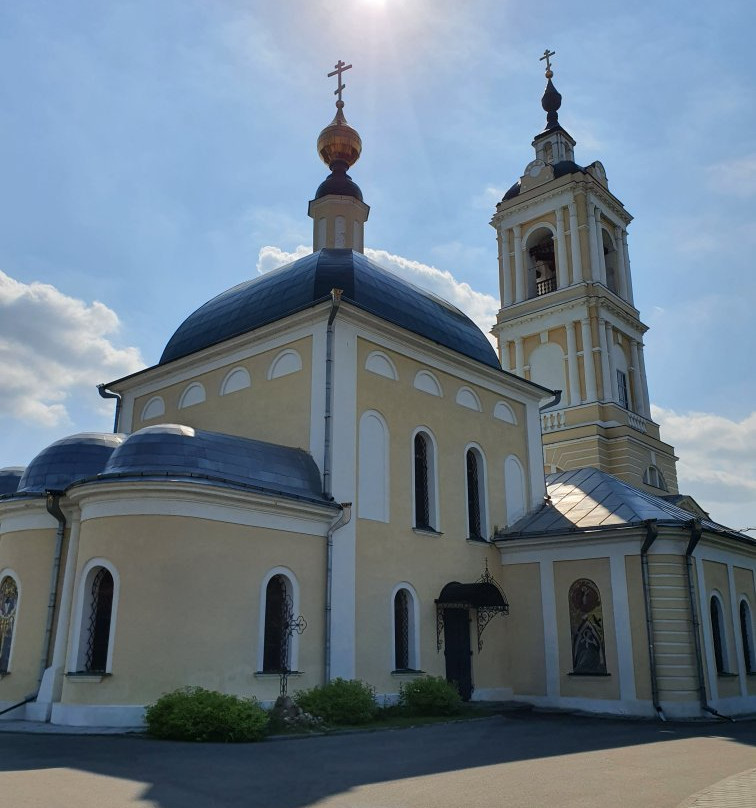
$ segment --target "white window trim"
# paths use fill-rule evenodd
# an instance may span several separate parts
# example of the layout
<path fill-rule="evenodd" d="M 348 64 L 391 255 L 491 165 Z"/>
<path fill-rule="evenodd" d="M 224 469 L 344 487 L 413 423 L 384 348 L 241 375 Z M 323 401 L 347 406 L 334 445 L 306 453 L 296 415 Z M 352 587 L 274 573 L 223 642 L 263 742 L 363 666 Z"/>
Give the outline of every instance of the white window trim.
<path fill-rule="evenodd" d="M 277 354 L 270 364 L 267 375 L 267 381 L 287 376 L 302 370 L 302 361 L 300 353 L 296 350 L 289 348 L 283 350 Z M 281 361 L 290 356 L 294 357 L 297 368 L 280 373 L 277 369 Z"/>
<path fill-rule="evenodd" d="M 262 580 L 260 588 L 257 657 L 257 663 L 256 672 L 262 672 L 264 663 L 265 623 L 267 586 L 271 579 L 277 575 L 285 577 L 291 589 L 292 609 L 295 617 L 300 614 L 300 589 L 298 581 L 292 570 L 283 566 L 277 566 L 268 571 Z M 291 637 L 289 665 L 292 672 L 299 670 L 298 662 L 299 658 L 299 635 L 295 631 Z"/>
<path fill-rule="evenodd" d="M 219 395 L 222 396 L 230 395 L 241 390 L 251 387 L 251 376 L 248 370 L 242 366 L 237 366 L 230 370 L 225 376 L 219 388 Z M 245 384 L 230 391 L 226 390 L 227 385 L 230 379 L 237 373 L 243 373 L 246 377 L 246 384 Z"/>
<path fill-rule="evenodd" d="M 96 568 L 105 567 L 113 577 L 113 596 L 105 673 L 111 673 L 114 647 L 120 590 L 120 578 L 116 568 L 110 561 L 104 558 L 99 557 L 88 560 L 79 575 L 77 584 L 76 607 L 74 613 L 73 629 L 68 653 L 67 672 L 83 672 L 82 656 L 83 658 L 84 622 L 88 617 L 85 613 L 85 600 L 88 596 L 92 577 L 91 573 Z"/>
<path fill-rule="evenodd" d="M 467 453 L 471 450 L 476 453 L 479 466 L 478 468 L 479 502 L 481 511 L 480 516 L 482 538 L 488 540 L 490 533 L 488 516 L 489 512 L 488 503 L 487 462 L 483 451 L 479 444 L 472 442 L 465 447 L 463 454 L 463 464 L 464 482 L 466 526 L 467 538 L 471 538 L 469 534 L 469 506 L 467 494 Z"/>
<path fill-rule="evenodd" d="M 382 351 L 374 350 L 369 353 L 365 361 L 365 368 L 367 371 L 383 377 L 395 380 L 399 379 L 395 364 L 387 354 Z M 375 358 L 383 360 L 388 364 L 392 375 L 388 375 L 370 367 L 371 360 Z"/>
<path fill-rule="evenodd" d="M 397 670 L 396 661 L 395 628 L 395 598 L 398 592 L 403 589 L 407 591 L 411 601 L 409 613 L 410 624 L 408 628 L 409 640 L 408 644 L 409 656 L 408 662 L 410 670 L 420 670 L 420 614 L 419 599 L 415 588 L 408 582 L 402 581 L 393 588 L 389 603 L 390 615 L 389 615 L 391 659 L 391 671 Z"/>
<path fill-rule="evenodd" d="M 10 673 L 12 669 L 13 655 L 18 633 L 17 629 L 22 597 L 22 589 L 19 576 L 13 569 L 7 568 L 0 570 L 0 583 L 8 576 L 14 581 L 17 592 L 17 600 L 10 647 L 8 658 L 8 663 L 7 672 Z"/>
<path fill-rule="evenodd" d="M 714 637 L 714 630 L 711 618 L 711 601 L 715 599 L 718 603 L 719 627 L 723 669 L 721 673 L 731 673 L 732 669 L 725 617 L 724 599 L 721 593 L 717 590 L 712 590 L 709 595 L 708 606 L 709 604 L 708 629 L 711 635 L 711 644 L 713 668 L 716 674 L 720 674 L 716 667 L 716 659 Z"/>
<path fill-rule="evenodd" d="M 419 426 L 413 430 L 410 443 L 410 453 L 412 478 L 411 497 L 412 527 L 421 530 L 415 523 L 415 453 L 414 444 L 416 435 L 421 432 L 429 438 L 432 450 L 432 462 L 429 466 L 429 474 L 432 474 L 432 481 L 429 481 L 429 499 L 433 499 L 429 504 L 429 513 L 432 523 L 430 527 L 436 532 L 441 532 L 439 512 L 439 497 L 438 450 L 436 438 L 432 431 L 426 426 Z"/>
<path fill-rule="evenodd" d="M 420 370 L 415 375 L 413 382 L 413 387 L 418 390 L 432 396 L 443 397 L 443 389 L 437 377 L 430 370 Z M 420 386 L 422 383 L 421 379 L 426 379 L 430 380 L 431 386 L 435 388 L 434 390 L 430 390 L 425 387 Z"/>
<path fill-rule="evenodd" d="M 509 424 L 517 425 L 517 419 L 513 408 L 507 403 L 503 401 L 499 401 L 494 405 L 493 417 L 496 419 Z M 497 415 L 497 412 L 504 413 L 504 417 L 501 415 Z"/>
<path fill-rule="evenodd" d="M 482 412 L 482 406 L 479 395 L 468 386 L 463 386 L 458 389 L 455 401 L 459 405 L 473 411 Z M 475 406 L 471 407 L 464 403 L 461 399 L 464 399 L 466 393 L 472 397 Z"/>
<path fill-rule="evenodd" d="M 153 419 L 158 418 L 165 414 L 165 404 L 164 399 L 158 395 L 156 396 L 152 396 L 144 405 L 141 412 L 141 421 L 153 420 Z M 153 414 L 148 414 L 148 412 L 153 405 L 159 405 L 160 407 L 160 411 Z"/>
<path fill-rule="evenodd" d="M 185 388 L 180 397 L 178 407 L 180 409 L 198 405 L 206 401 L 206 394 L 205 387 L 199 382 L 192 382 Z M 187 400 L 196 390 L 200 391 L 201 398 L 193 401 L 187 402 Z"/>

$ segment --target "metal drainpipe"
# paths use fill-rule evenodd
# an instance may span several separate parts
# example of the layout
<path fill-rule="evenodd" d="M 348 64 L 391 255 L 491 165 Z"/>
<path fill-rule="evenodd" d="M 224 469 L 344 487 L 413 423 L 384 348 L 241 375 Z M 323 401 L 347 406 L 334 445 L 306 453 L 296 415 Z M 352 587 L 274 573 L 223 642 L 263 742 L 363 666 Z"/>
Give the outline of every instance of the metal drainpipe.
<path fill-rule="evenodd" d="M 333 325 L 341 300 L 342 290 L 334 288 L 331 291 L 331 308 L 327 324 L 326 343 L 326 367 L 324 435 L 323 486 L 323 493 L 328 500 L 332 499 L 332 482 L 331 478 L 332 460 L 332 409 L 333 393 L 332 389 L 333 373 L 333 346 L 334 332 Z"/>
<path fill-rule="evenodd" d="M 324 646 L 325 654 L 324 677 L 326 685 L 331 679 L 331 637 L 332 629 L 331 624 L 333 557 L 333 533 L 350 522 L 351 518 L 352 503 L 341 503 L 342 511 L 329 528 L 327 534 L 326 575 L 325 610 L 325 641 Z"/>
<path fill-rule="evenodd" d="M 105 383 L 96 385 L 100 396 L 105 399 L 116 399 L 113 433 L 117 433 L 119 430 L 119 421 L 122 402 L 122 398 L 120 394 L 108 391 Z"/>
<path fill-rule="evenodd" d="M 543 405 L 539 408 L 539 412 L 543 412 L 548 410 L 554 407 L 558 406 L 561 400 L 563 391 L 561 390 L 553 390 L 554 398 Z"/>
<path fill-rule="evenodd" d="M 702 527 L 699 519 L 692 519 L 689 524 L 691 536 L 686 552 L 686 570 L 695 648 L 698 680 L 699 684 L 699 697 L 702 710 L 724 720 L 735 721 L 732 717 L 721 714 L 709 705 L 707 698 L 703 665 L 703 656 L 700 638 L 700 624 L 696 602 L 692 570 L 693 560 L 692 555 L 702 535 Z"/>
<path fill-rule="evenodd" d="M 50 590 L 43 647 L 37 686 L 37 693 L 46 669 L 52 646 L 52 634 L 58 591 L 58 586 L 64 534 L 66 525 L 66 518 L 60 507 L 60 499 L 63 492 L 46 491 L 46 509 L 58 522 L 55 550 L 51 572 Z"/>
<path fill-rule="evenodd" d="M 646 537 L 641 549 L 642 582 L 644 595 L 650 671 L 651 675 L 652 697 L 653 705 L 659 719 L 666 722 L 666 718 L 661 707 L 659 700 L 655 651 L 653 619 L 652 620 L 647 553 L 651 546 L 658 536 L 658 527 L 655 519 L 645 521 L 646 531 Z"/>

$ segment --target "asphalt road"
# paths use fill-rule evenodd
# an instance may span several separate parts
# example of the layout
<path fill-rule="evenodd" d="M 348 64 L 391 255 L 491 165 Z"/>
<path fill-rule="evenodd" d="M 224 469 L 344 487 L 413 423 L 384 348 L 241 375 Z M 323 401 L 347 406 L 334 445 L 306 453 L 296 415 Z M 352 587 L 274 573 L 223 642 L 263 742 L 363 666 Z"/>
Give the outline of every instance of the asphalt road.
<path fill-rule="evenodd" d="M 537 808 L 544 806 L 572 807 L 667 808 L 703 805 L 725 808 L 756 808 L 756 772 L 742 773 L 756 769 L 756 722 L 697 725 L 646 723 L 532 714 L 410 729 L 288 740 L 246 745 L 186 744 L 153 741 L 133 736 L 77 736 L 0 733 L 0 804 L 5 808 L 348 808 Z M 723 780 L 715 797 L 698 794 Z"/>

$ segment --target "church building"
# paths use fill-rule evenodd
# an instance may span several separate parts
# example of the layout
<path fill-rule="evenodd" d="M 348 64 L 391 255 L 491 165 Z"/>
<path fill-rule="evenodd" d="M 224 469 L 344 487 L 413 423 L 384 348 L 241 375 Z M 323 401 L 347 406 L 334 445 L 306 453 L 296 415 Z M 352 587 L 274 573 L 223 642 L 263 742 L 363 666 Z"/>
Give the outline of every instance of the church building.
<path fill-rule="evenodd" d="M 756 713 L 756 541 L 717 523 L 677 487 L 674 451 L 651 419 L 643 353 L 644 326 L 634 305 L 627 235 L 631 217 L 611 191 L 602 163 L 575 163 L 575 141 L 557 120 L 561 101 L 546 52 L 545 129 L 533 138 L 534 158 L 495 209 L 502 307 L 492 328 L 499 351 L 469 318 L 450 304 L 394 275 L 364 256 L 364 232 L 370 210 L 349 172 L 363 146 L 344 114 L 342 74 L 352 66 L 337 62 L 336 116 L 318 137 L 317 150 L 330 172 L 308 205 L 313 224 L 313 254 L 220 293 L 180 323 L 156 365 L 99 387 L 115 404 L 115 432 L 76 434 L 49 445 L 23 468 L 0 469 L 0 717 L 71 725 L 138 726 L 146 705 L 178 686 L 197 685 L 273 703 L 277 696 L 342 677 L 364 679 L 384 703 L 396 700 L 401 683 L 430 673 L 454 681 L 464 699 L 520 701 L 540 707 L 622 715 L 688 718 Z"/>

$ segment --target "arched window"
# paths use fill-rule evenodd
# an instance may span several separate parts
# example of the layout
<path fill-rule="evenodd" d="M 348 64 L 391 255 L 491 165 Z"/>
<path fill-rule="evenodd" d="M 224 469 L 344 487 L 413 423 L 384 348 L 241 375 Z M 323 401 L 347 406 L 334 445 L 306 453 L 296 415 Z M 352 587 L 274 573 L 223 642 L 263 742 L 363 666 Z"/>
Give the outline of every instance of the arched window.
<path fill-rule="evenodd" d="M 154 396 L 146 403 L 142 410 L 141 416 L 141 420 L 144 421 L 159 417 L 165 414 L 165 404 L 163 398 L 160 396 Z"/>
<path fill-rule="evenodd" d="M 220 388 L 220 395 L 224 396 L 251 386 L 251 378 L 246 368 L 238 367 L 229 372 L 224 379 Z"/>
<path fill-rule="evenodd" d="M 436 530 L 436 489 L 435 466 L 435 453 L 433 441 L 428 433 L 419 430 L 415 435 L 413 440 L 414 480 L 414 527 L 419 529 Z"/>
<path fill-rule="evenodd" d="M 6 575 L 0 582 L 0 675 L 9 672 L 10 655 L 13 637 L 13 632 L 18 604 L 18 587 L 15 580 L 10 575 Z"/>
<path fill-rule="evenodd" d="M 643 477 L 643 482 L 648 485 L 663 490 L 668 490 L 664 477 L 660 469 L 656 465 L 651 465 L 645 470 Z"/>
<path fill-rule="evenodd" d="M 584 578 L 574 581 L 569 590 L 569 602 L 573 668 L 573 674 L 607 674 L 602 609 L 599 589 L 593 581 Z"/>
<path fill-rule="evenodd" d="M 606 284 L 609 290 L 618 295 L 620 294 L 618 262 L 617 252 L 612 238 L 606 229 L 602 228 L 601 232 L 602 244 L 606 273 Z"/>
<path fill-rule="evenodd" d="M 105 566 L 95 566 L 88 573 L 84 590 L 84 608 L 82 614 L 82 629 L 80 638 L 78 670 L 93 673 L 106 672 L 108 668 L 115 585 L 112 573 Z"/>
<path fill-rule="evenodd" d="M 204 386 L 198 382 L 194 382 L 187 386 L 181 395 L 179 402 L 179 408 L 187 408 L 202 403 L 206 400 L 206 392 Z"/>
<path fill-rule="evenodd" d="M 724 615 L 722 603 L 718 595 L 715 594 L 710 597 L 710 617 L 716 669 L 718 674 L 727 673 L 729 665 L 726 642 L 726 633 L 724 621 Z"/>
<path fill-rule="evenodd" d="M 545 295 L 557 289 L 556 265 L 553 233 L 548 227 L 538 227 L 527 239 L 528 273 L 527 277 L 528 291 L 528 298 Z"/>
<path fill-rule="evenodd" d="M 477 448 L 469 448 L 466 453 L 466 481 L 467 501 L 468 537 L 472 539 L 486 539 L 485 497 L 485 473 L 483 457 Z"/>
<path fill-rule="evenodd" d="M 510 455 L 505 462 L 505 496 L 507 511 L 507 524 L 512 525 L 527 512 L 526 500 L 526 492 L 524 471 L 520 462 L 516 456 Z"/>
<path fill-rule="evenodd" d="M 367 411 L 360 417 L 358 454 L 359 460 L 358 513 L 360 518 L 389 522 L 389 435 L 387 426 L 381 415 L 374 411 Z"/>
<path fill-rule="evenodd" d="M 756 673 L 756 648 L 754 647 L 753 626 L 751 611 L 749 604 L 745 598 L 740 601 L 739 612 L 739 617 L 744 663 L 746 673 Z"/>
<path fill-rule="evenodd" d="M 271 363 L 267 376 L 268 380 L 276 379 L 302 370 L 302 360 L 300 355 L 296 350 L 290 349 L 285 349 L 278 354 Z"/>
<path fill-rule="evenodd" d="M 416 619 L 416 602 L 415 597 L 408 584 L 400 584 L 394 593 L 393 600 L 394 654 L 394 670 L 398 671 L 407 670 L 414 670 L 418 669 L 417 650 Z"/>
<path fill-rule="evenodd" d="M 293 615 L 292 599 L 290 589 L 290 583 L 286 576 L 281 574 L 275 574 L 268 581 L 265 594 L 264 641 L 262 671 L 267 672 L 279 672 L 291 670 L 291 641 L 290 622 Z"/>

